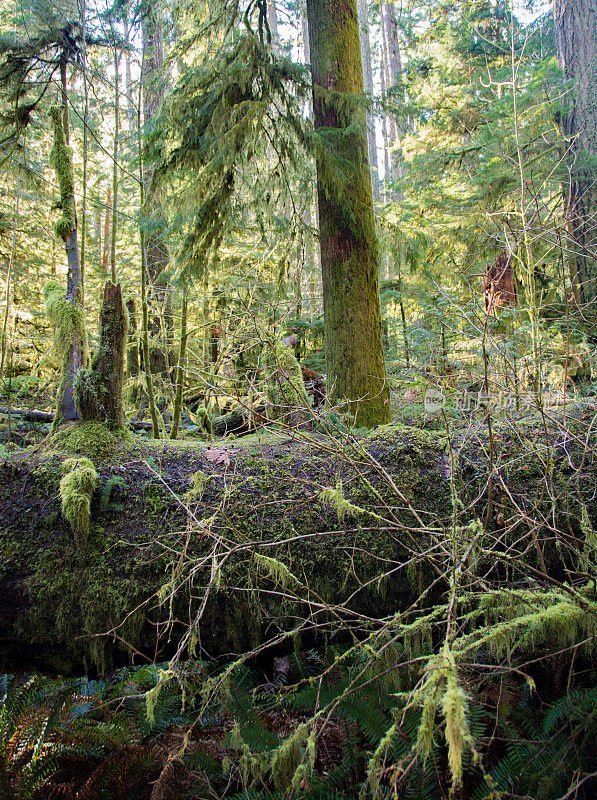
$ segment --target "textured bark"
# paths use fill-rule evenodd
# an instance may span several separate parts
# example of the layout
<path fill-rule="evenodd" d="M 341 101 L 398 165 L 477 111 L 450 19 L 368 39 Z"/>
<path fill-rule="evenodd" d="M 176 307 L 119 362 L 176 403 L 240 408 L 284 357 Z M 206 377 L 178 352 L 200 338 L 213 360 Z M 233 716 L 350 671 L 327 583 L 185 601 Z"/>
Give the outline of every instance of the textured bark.
<path fill-rule="evenodd" d="M 565 77 L 571 82 L 569 109 L 562 119 L 563 131 L 567 141 L 567 160 L 570 174 L 567 207 L 571 276 L 578 299 L 595 335 L 595 323 L 597 316 L 597 61 L 597 0 L 554 0 L 554 17 L 558 58 Z"/>
<path fill-rule="evenodd" d="M 357 0 L 357 7 L 360 29 L 361 56 L 363 67 L 364 90 L 371 99 L 374 94 L 371 48 L 370 44 L 368 10 L 367 0 Z M 376 136 L 375 117 L 368 112 L 367 121 L 368 149 L 371 172 L 373 199 L 374 203 L 378 203 L 380 199 L 378 159 Z"/>
<path fill-rule="evenodd" d="M 278 27 L 277 12 L 276 6 L 274 0 L 268 0 L 267 5 L 267 17 L 271 38 L 271 43 L 275 51 L 279 51 L 280 43 L 280 39 Z"/>
<path fill-rule="evenodd" d="M 140 349 L 137 329 L 138 329 L 135 303 L 133 299 L 129 299 L 126 303 L 128 315 L 128 336 L 127 359 L 127 372 L 129 377 L 135 377 L 139 374 L 140 366 Z"/>
<path fill-rule="evenodd" d="M 123 302 L 120 284 L 115 285 L 107 281 L 104 287 L 100 319 L 100 335 L 99 346 L 90 371 L 81 371 L 76 384 L 78 406 L 84 421 L 96 421 L 104 423 L 113 429 L 122 429 L 125 421 L 123 405 L 123 380 L 128 328 L 128 317 Z"/>
<path fill-rule="evenodd" d="M 119 146 L 120 110 L 119 70 L 120 62 L 120 55 L 114 43 L 113 64 L 114 62 L 114 132 L 113 149 L 112 172 L 112 213 L 111 236 L 110 265 L 112 283 L 116 285 L 116 257 L 118 225 L 118 168 Z"/>
<path fill-rule="evenodd" d="M 400 84 L 402 71 L 396 14 L 394 3 L 383 0 L 381 4 L 382 35 L 383 47 L 383 62 L 385 70 L 386 93 L 391 91 L 395 101 L 404 102 L 403 93 L 397 88 Z M 391 149 L 391 167 L 394 179 L 404 175 L 402 152 L 398 148 L 403 135 L 402 131 L 394 118 L 390 116 L 388 127 L 389 145 Z"/>
<path fill-rule="evenodd" d="M 389 119 L 387 114 L 383 114 L 381 122 L 383 146 L 383 173 L 384 179 L 383 190 L 383 198 L 385 203 L 388 203 L 391 199 L 389 186 L 393 180 L 390 152 Z M 380 71 L 381 92 L 382 98 L 386 98 L 387 85 L 385 61 L 383 55 L 383 47 L 381 48 Z"/>
<path fill-rule="evenodd" d="M 359 425 L 370 427 L 390 420 L 389 391 L 386 383 L 381 334 L 381 321 L 378 284 L 378 255 L 374 221 L 370 170 L 367 153 L 366 120 L 363 105 L 351 102 L 350 96 L 364 93 L 356 0 L 307 0 L 313 84 L 314 119 L 316 129 L 334 128 L 343 131 L 343 135 L 327 139 L 326 146 L 331 157 L 350 166 L 341 195 L 327 184 L 325 156 L 317 159 L 317 173 L 320 241 L 323 287 L 328 395 L 333 403 L 346 400 Z"/>
<path fill-rule="evenodd" d="M 308 231 L 305 235 L 305 273 L 307 277 L 309 305 L 309 311 L 311 319 L 315 319 L 320 314 L 321 282 L 321 273 L 318 247 L 314 236 Z M 315 186 L 311 195 L 306 199 L 305 208 L 302 219 L 306 230 L 309 231 L 313 226 L 318 227 L 317 193 Z M 301 3 L 300 13 L 302 59 L 304 64 L 310 65 L 310 49 L 308 23 L 305 4 Z M 307 109 L 307 116 L 312 117 L 312 108 L 310 102 Z"/>
<path fill-rule="evenodd" d="M 171 291 L 163 275 L 169 263 L 169 254 L 161 229 L 165 221 L 161 206 L 159 191 L 150 191 L 155 167 L 150 154 L 144 165 L 144 193 L 146 200 L 143 211 L 145 229 L 145 252 L 147 275 L 150 284 L 148 296 L 150 316 L 150 336 L 161 340 L 163 347 L 153 347 L 150 353 L 150 367 L 153 375 L 166 375 L 169 364 L 168 353 L 170 336 L 172 328 Z M 164 70 L 165 64 L 162 28 L 159 10 L 154 6 L 146 3 L 144 9 L 142 32 L 143 42 L 143 67 L 141 78 L 143 89 L 143 120 L 146 131 L 151 127 L 162 106 L 165 95 Z"/>
<path fill-rule="evenodd" d="M 130 138 L 129 147 L 134 150 L 136 143 L 136 118 L 137 116 L 133 101 L 133 94 L 131 70 L 130 48 L 126 47 L 124 52 L 125 60 L 125 86 L 127 109 L 127 115 L 128 127 Z M 125 36 L 127 45 L 130 44 L 130 40 L 131 28 L 127 18 L 125 21 Z"/>
<path fill-rule="evenodd" d="M 83 308 L 82 273 L 79 253 L 77 223 L 73 178 L 72 151 L 68 145 L 68 116 L 66 115 L 67 128 L 64 125 L 65 113 L 52 108 L 51 113 L 54 129 L 54 140 L 52 154 L 52 160 L 57 174 L 60 191 L 61 218 L 57 223 L 57 233 L 63 241 L 67 258 L 67 279 L 66 300 L 76 307 Z M 85 362 L 86 352 L 83 336 L 80 331 L 75 331 L 71 342 L 61 344 L 64 349 L 63 372 L 57 399 L 57 423 L 78 419 L 78 411 L 76 407 L 74 387 L 77 374 Z M 63 82 L 63 96 L 66 89 Z"/>

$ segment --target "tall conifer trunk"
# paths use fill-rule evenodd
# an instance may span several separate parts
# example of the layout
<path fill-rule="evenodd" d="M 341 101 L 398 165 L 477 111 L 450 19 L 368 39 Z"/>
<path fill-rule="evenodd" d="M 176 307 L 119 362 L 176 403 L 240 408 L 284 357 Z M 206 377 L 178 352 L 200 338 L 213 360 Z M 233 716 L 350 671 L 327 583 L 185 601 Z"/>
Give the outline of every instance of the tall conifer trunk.
<path fill-rule="evenodd" d="M 592 338 L 597 338 L 597 213 L 597 0 L 554 0 L 554 15 L 558 58 L 565 76 L 571 83 L 571 96 L 569 111 L 562 117 L 563 128 L 567 141 L 567 158 L 570 176 L 567 208 L 571 277 L 577 297 L 591 325 Z"/>
<path fill-rule="evenodd" d="M 56 331 L 56 342 L 63 359 L 62 376 L 57 399 L 57 408 L 54 425 L 79 418 L 75 400 L 75 379 L 80 369 L 86 363 L 86 341 L 82 308 L 83 304 L 82 275 L 79 253 L 75 202 L 72 151 L 68 144 L 67 132 L 64 127 L 65 114 L 63 108 L 53 107 L 50 111 L 54 131 L 51 161 L 57 175 L 60 193 L 61 216 L 55 224 L 56 235 L 63 241 L 67 258 L 67 287 L 65 296 L 56 283 L 48 284 L 44 291 L 47 313 Z"/>
<path fill-rule="evenodd" d="M 369 97 L 373 97 L 374 92 L 371 48 L 370 43 L 369 28 L 368 5 L 367 0 L 357 0 L 357 7 L 360 29 L 361 56 L 363 67 L 364 88 Z M 368 148 L 371 171 L 373 197 L 374 203 L 378 203 L 380 199 L 378 158 L 377 149 L 375 119 L 372 114 L 368 114 L 367 124 Z"/>
<path fill-rule="evenodd" d="M 320 242 L 323 282 L 327 383 L 331 402 L 348 400 L 359 425 L 369 427 L 390 421 L 389 393 L 385 379 L 378 284 L 378 256 L 374 222 L 371 180 L 368 156 L 365 111 L 362 104 L 353 102 L 350 96 L 363 93 L 363 81 L 356 0 L 307 0 L 313 86 L 314 120 L 316 129 L 337 128 L 344 134 L 326 139 L 330 157 L 349 166 L 348 181 L 340 195 L 326 183 L 326 164 L 320 155 L 317 166 Z"/>
<path fill-rule="evenodd" d="M 165 222 L 158 191 L 150 191 L 154 172 L 154 165 L 150 156 L 144 166 L 144 193 L 146 200 L 143 215 L 146 227 L 145 240 L 145 249 L 147 276 L 151 285 L 150 304 L 150 335 L 161 339 L 164 348 L 152 347 L 150 354 L 150 363 L 152 374 L 165 376 L 168 368 L 168 339 L 172 329 L 172 316 L 169 287 L 162 274 L 169 264 L 169 253 L 161 229 Z M 143 67 L 141 77 L 143 92 L 143 120 L 146 132 L 152 124 L 160 110 L 165 96 L 164 77 L 164 48 L 160 13 L 157 5 L 146 1 L 143 5 L 144 12 L 142 29 L 143 47 Z"/>

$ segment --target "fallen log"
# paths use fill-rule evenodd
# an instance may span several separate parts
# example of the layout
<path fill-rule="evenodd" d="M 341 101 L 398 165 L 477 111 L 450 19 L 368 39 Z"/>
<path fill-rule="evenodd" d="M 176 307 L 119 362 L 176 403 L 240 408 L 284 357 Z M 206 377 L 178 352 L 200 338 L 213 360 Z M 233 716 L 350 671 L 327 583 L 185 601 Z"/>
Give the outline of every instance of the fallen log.
<path fill-rule="evenodd" d="M 54 414 L 49 412 L 45 412 L 33 410 L 6 408 L 0 408 L 0 415 L 3 415 L 21 418 L 29 422 L 51 423 L 54 419 Z"/>
<path fill-rule="evenodd" d="M 212 419 L 212 431 L 215 436 L 223 437 L 229 434 L 235 434 L 248 433 L 255 429 L 255 422 L 250 422 L 250 413 L 243 409 L 238 409 L 226 414 Z M 54 413 L 26 409 L 0 408 L 0 415 L 4 415 L 22 419 L 28 422 L 52 423 L 54 419 Z M 151 421 L 131 419 L 126 422 L 132 431 L 149 431 L 153 429 Z M 263 418 L 265 411 L 263 407 L 256 408 L 253 416 L 255 421 Z M 167 431 L 169 426 L 165 424 Z"/>
<path fill-rule="evenodd" d="M 576 562 L 584 524 L 597 525 L 597 470 L 593 432 L 587 437 L 583 421 L 575 433 L 569 410 L 567 430 L 553 426 L 545 443 L 529 436 L 514 441 L 508 428 L 492 430 L 493 480 L 488 481 L 489 445 L 482 426 L 452 437 L 403 426 L 389 426 L 360 437 L 260 436 L 258 441 L 212 444 L 118 438 L 98 424 L 68 425 L 43 444 L 0 461 L 0 670 L 37 667 L 67 673 L 105 669 L 129 659 L 164 659 L 183 642 L 188 651 L 216 654 L 247 651 L 273 636 L 300 635 L 304 644 L 348 629 L 366 636 L 371 619 L 387 618 L 419 602 L 427 603 L 448 590 L 451 559 L 474 552 L 486 585 L 493 579 L 520 582 L 565 580 Z M 79 551 L 60 512 L 59 486 L 62 461 L 77 452 L 93 460 L 100 479 L 92 504 L 89 543 Z M 556 506 L 545 483 L 559 492 Z M 546 474 L 546 447 L 551 455 Z M 521 440 L 530 448 L 521 454 Z"/>

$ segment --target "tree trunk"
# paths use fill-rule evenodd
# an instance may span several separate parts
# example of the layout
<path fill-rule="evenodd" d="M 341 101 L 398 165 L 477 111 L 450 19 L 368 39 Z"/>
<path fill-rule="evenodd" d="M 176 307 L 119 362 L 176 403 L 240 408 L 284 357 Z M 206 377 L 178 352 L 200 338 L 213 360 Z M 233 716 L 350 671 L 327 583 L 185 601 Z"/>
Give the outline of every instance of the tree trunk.
<path fill-rule="evenodd" d="M 129 377 L 137 378 L 140 368 L 140 350 L 138 333 L 137 318 L 135 306 L 135 302 L 132 298 L 126 301 L 126 306 L 128 314 L 128 335 L 127 358 L 127 373 Z"/>
<path fill-rule="evenodd" d="M 372 57 L 369 33 L 368 5 L 366 0 L 357 0 L 357 6 L 360 30 L 361 57 L 363 66 L 363 72 L 364 88 L 369 98 L 373 98 L 374 94 L 372 63 Z M 374 204 L 379 203 L 380 199 L 378 158 L 376 136 L 375 118 L 369 111 L 367 118 L 368 151 L 371 170 L 372 189 Z"/>
<path fill-rule="evenodd" d="M 390 187 L 394 179 L 390 151 L 390 133 L 389 129 L 390 125 L 389 121 L 388 114 L 384 114 L 382 118 L 382 128 L 383 150 L 384 162 L 383 160 L 384 172 L 384 203 L 391 202 L 392 196 Z M 380 61 L 381 91 L 382 97 L 386 99 L 387 89 L 386 67 L 383 49 L 382 46 L 382 57 Z"/>
<path fill-rule="evenodd" d="M 133 97 L 130 50 L 127 46 L 124 51 L 125 61 L 125 86 L 127 109 L 127 116 L 129 135 L 130 149 L 133 153 L 136 149 L 136 120 L 137 114 L 134 106 Z M 125 20 L 125 38 L 128 46 L 130 43 L 131 27 L 127 17 Z"/>
<path fill-rule="evenodd" d="M 169 263 L 169 254 L 162 231 L 165 222 L 158 191 L 150 191 L 155 167 L 150 153 L 144 164 L 144 190 L 145 202 L 143 212 L 145 230 L 145 252 L 147 276 L 151 285 L 148 297 L 150 315 L 149 332 L 152 338 L 156 338 L 162 342 L 162 347 L 151 348 L 150 363 L 152 374 L 166 377 L 169 364 L 169 339 L 172 329 L 172 319 L 170 289 L 163 275 Z M 143 67 L 141 77 L 143 92 L 143 120 L 146 131 L 151 127 L 162 106 L 165 94 L 164 77 L 164 52 L 162 31 L 159 9 L 145 2 L 142 28 L 143 46 Z"/>
<path fill-rule="evenodd" d="M 172 425 L 170 433 L 170 438 L 174 440 L 177 436 L 180 423 L 182 407 L 184 379 L 186 364 L 186 350 L 188 334 L 187 323 L 188 301 L 188 293 L 184 288 L 182 302 L 181 317 L 179 351 L 175 379 L 175 399 L 173 413 Z"/>
<path fill-rule="evenodd" d="M 398 88 L 402 79 L 402 71 L 396 14 L 394 3 L 384 0 L 381 4 L 382 35 L 383 47 L 383 59 L 385 67 L 386 93 L 391 92 L 394 101 L 404 102 L 403 92 Z M 394 179 L 402 177 L 404 173 L 402 153 L 399 148 L 403 133 L 400 126 L 394 117 L 390 115 L 389 122 L 389 142 L 391 150 L 392 168 Z"/>
<path fill-rule="evenodd" d="M 100 318 L 100 330 L 99 347 L 90 370 L 81 370 L 76 384 L 77 402 L 83 421 L 98 421 L 112 429 L 122 429 L 125 421 L 123 406 L 123 384 L 125 357 L 127 344 L 128 322 L 127 312 L 124 306 L 120 284 L 115 285 L 107 281 L 104 287 Z"/>
<path fill-rule="evenodd" d="M 104 224 L 103 244 L 102 267 L 103 272 L 107 275 L 109 267 L 110 249 L 110 223 L 112 215 L 111 205 L 112 199 L 112 188 L 110 185 L 107 191 L 106 198 Z"/>
<path fill-rule="evenodd" d="M 565 77 L 571 82 L 569 108 L 562 118 L 563 131 L 567 141 L 567 159 L 570 177 L 568 190 L 567 209 L 571 278 L 577 295 L 594 337 L 597 317 L 597 171 L 596 163 L 597 153 L 597 0 L 554 0 L 554 15 L 558 58 Z"/>
<path fill-rule="evenodd" d="M 81 280 L 82 276 L 79 256 L 72 156 L 72 151 L 68 145 L 63 123 L 64 115 L 61 109 L 54 107 L 49 111 L 55 129 L 51 160 L 58 177 L 62 215 L 55 225 L 56 235 L 64 242 L 68 267 L 66 297 L 60 297 L 57 284 L 49 284 L 44 291 L 47 312 L 55 330 L 57 347 L 63 358 L 62 375 L 57 398 L 57 409 L 54 425 L 59 425 L 63 422 L 78 419 L 78 412 L 76 407 L 74 387 L 77 374 L 86 361 L 86 341 L 82 308 L 83 301 Z"/>
<path fill-rule="evenodd" d="M 114 285 L 116 284 L 116 250 L 118 226 L 118 167 L 119 145 L 120 108 L 119 71 L 120 55 L 114 42 L 113 64 L 114 62 L 114 96 L 115 100 L 114 111 L 114 133 L 113 150 L 112 173 L 112 208 L 111 241 L 110 260 L 111 280 Z"/>
<path fill-rule="evenodd" d="M 356 0 L 307 0 L 313 83 L 314 120 L 316 129 L 337 128 L 345 135 L 327 139 L 328 155 L 318 157 L 317 170 L 320 239 L 323 284 L 327 382 L 332 403 L 347 400 L 359 426 L 369 427 L 390 421 L 389 391 L 386 383 L 381 334 L 381 319 L 378 285 L 378 255 L 374 221 L 370 168 L 367 153 L 366 120 L 363 106 L 349 97 L 364 93 Z M 335 191 L 325 180 L 330 158 L 351 165 L 342 193 Z"/>
<path fill-rule="evenodd" d="M 279 52 L 280 44 L 280 39 L 278 27 L 277 12 L 275 0 L 267 0 L 267 17 L 271 38 L 271 44 L 275 53 Z"/>

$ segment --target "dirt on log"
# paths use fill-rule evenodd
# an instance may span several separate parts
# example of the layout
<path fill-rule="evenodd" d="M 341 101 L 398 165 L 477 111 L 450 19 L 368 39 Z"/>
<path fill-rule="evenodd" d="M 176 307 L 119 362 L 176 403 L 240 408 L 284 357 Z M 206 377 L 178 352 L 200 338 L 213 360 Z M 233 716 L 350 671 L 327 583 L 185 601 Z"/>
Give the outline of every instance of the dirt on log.
<path fill-rule="evenodd" d="M 165 659 L 179 646 L 198 655 L 243 652 L 275 637 L 298 636 L 304 644 L 331 637 L 367 634 L 370 622 L 431 601 L 447 591 L 446 567 L 454 557 L 455 540 L 466 542 L 467 531 L 475 531 L 477 559 L 485 578 L 500 567 L 496 547 L 507 562 L 525 563 L 534 580 L 565 578 L 568 563 L 576 559 L 587 523 L 597 526 L 597 476 L 593 437 L 584 435 L 587 423 L 568 414 L 566 427 L 555 420 L 543 438 L 512 434 L 511 426 L 495 426 L 491 446 L 481 421 L 451 435 L 404 426 L 385 426 L 367 434 L 266 434 L 216 443 L 148 442 L 128 433 L 116 435 L 95 422 L 66 425 L 42 444 L 0 460 L 0 670 L 26 667 L 70 673 L 105 670 L 126 660 Z M 99 477 L 91 508 L 89 543 L 78 550 L 60 509 L 61 462 L 77 454 L 92 459 Z M 519 565 L 502 579 L 525 582 Z M 537 430 L 538 420 L 530 420 L 528 430 Z"/>

